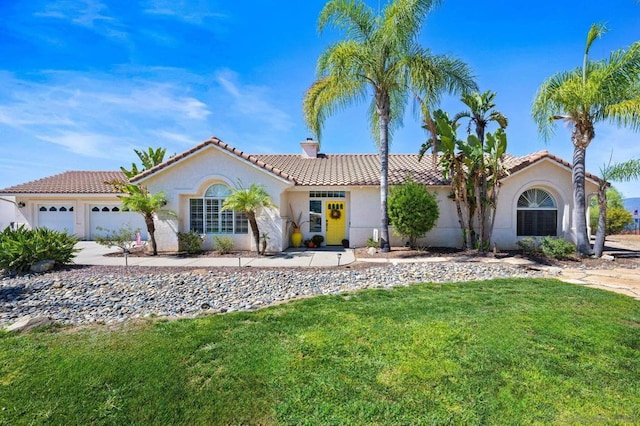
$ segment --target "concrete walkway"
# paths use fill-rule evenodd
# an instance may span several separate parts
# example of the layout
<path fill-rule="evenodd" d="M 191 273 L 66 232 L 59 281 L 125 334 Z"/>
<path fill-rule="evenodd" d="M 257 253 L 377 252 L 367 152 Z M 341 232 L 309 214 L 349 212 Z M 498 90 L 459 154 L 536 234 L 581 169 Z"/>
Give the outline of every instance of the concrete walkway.
<path fill-rule="evenodd" d="M 355 259 L 354 250 L 340 247 L 330 247 L 319 249 L 290 249 L 284 252 L 257 257 L 180 257 L 172 255 L 164 255 L 140 257 L 129 256 L 127 260 L 130 266 L 148 266 L 171 267 L 181 266 L 194 267 L 331 267 L 353 263 Z M 124 266 L 125 258 L 118 256 L 105 256 L 105 254 L 121 252 L 119 248 L 107 248 L 90 241 L 81 241 L 77 245 L 81 250 L 73 261 L 77 264 L 89 265 Z"/>
<path fill-rule="evenodd" d="M 640 300 L 640 270 L 628 268 L 599 269 L 563 268 L 544 266 L 523 258 L 509 257 L 500 259 L 489 257 L 446 257 L 402 258 L 372 258 L 356 259 L 360 262 L 400 264 L 405 263 L 477 262 L 488 263 L 500 263 L 528 267 L 542 271 L 546 275 L 569 283 L 612 291 Z M 161 255 L 144 257 L 128 257 L 128 264 L 132 266 L 173 266 L 206 267 L 331 267 L 350 264 L 356 261 L 354 250 L 337 247 L 318 249 L 289 249 L 284 252 L 258 257 L 182 257 Z M 81 249 L 75 260 L 75 264 L 119 266 L 124 265 L 124 258 L 105 256 L 105 254 L 120 252 L 117 248 L 108 249 L 94 242 L 82 241 L 76 246 Z"/>

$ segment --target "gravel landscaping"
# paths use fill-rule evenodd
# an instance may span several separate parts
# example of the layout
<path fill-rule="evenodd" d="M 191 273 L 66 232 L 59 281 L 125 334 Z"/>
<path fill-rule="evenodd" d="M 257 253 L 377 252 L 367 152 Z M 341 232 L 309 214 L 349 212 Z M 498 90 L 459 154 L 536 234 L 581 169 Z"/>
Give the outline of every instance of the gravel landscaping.
<path fill-rule="evenodd" d="M 541 277 L 542 273 L 510 265 L 461 262 L 445 262 L 375 266 L 359 268 L 295 269 L 282 269 L 220 268 L 214 269 L 131 267 L 127 269 L 109 266 L 74 267 L 63 271 L 0 278 L 0 326 L 6 326 L 27 315 L 32 317 L 43 316 L 60 323 L 77 325 L 95 323 L 111 324 L 131 319 L 151 316 L 166 317 L 192 317 L 202 314 L 250 310 L 297 298 L 326 294 L 334 294 L 366 288 L 386 288 L 420 282 L 454 282 L 509 277 Z"/>

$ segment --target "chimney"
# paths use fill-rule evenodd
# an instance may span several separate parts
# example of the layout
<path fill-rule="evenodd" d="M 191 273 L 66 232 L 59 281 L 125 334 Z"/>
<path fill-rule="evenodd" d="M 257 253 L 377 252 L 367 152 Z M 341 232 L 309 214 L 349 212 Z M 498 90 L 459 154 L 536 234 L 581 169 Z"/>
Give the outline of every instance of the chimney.
<path fill-rule="evenodd" d="M 303 151 L 301 156 L 304 158 L 317 158 L 319 149 L 319 143 L 311 138 L 307 138 L 306 140 L 300 143 Z"/>

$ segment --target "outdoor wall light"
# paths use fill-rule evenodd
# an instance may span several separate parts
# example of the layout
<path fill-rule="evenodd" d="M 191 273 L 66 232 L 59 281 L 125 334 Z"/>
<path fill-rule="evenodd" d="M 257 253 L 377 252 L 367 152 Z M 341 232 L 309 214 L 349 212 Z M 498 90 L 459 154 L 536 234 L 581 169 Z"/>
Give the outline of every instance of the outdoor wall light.
<path fill-rule="evenodd" d="M 21 201 L 17 203 L 17 205 L 19 208 L 23 208 L 27 205 L 23 202 Z"/>

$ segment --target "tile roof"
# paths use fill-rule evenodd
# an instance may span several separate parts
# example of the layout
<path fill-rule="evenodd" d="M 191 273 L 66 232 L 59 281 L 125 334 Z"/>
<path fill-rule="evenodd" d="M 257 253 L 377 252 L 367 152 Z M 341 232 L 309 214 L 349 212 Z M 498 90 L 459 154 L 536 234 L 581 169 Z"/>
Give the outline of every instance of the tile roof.
<path fill-rule="evenodd" d="M 237 149 L 215 137 L 210 138 L 212 139 L 207 140 L 196 146 L 180 154 L 173 156 L 168 160 L 152 168 L 142 172 L 131 179 L 134 183 L 159 171 L 209 146 L 216 146 L 237 156 L 244 160 L 254 164 L 280 177 L 295 183 L 295 181 L 285 172 L 269 164 L 265 163 L 255 156 L 247 154 Z"/>
<path fill-rule="evenodd" d="M 160 171 L 188 156 L 211 145 L 221 148 L 269 172 L 300 186 L 379 186 L 379 160 L 377 154 L 341 154 L 331 155 L 319 154 L 318 158 L 307 158 L 297 154 L 247 154 L 232 147 L 216 138 L 212 138 L 189 150 L 173 157 L 161 164 L 138 175 L 131 180 L 135 182 Z M 116 190 L 103 182 L 126 179 L 120 171 L 103 172 L 79 171 L 71 171 L 0 190 L 3 194 L 117 194 Z M 389 154 L 389 185 L 401 184 L 409 175 L 417 182 L 427 185 L 448 185 L 436 162 L 431 156 L 427 155 L 419 162 L 417 154 Z M 570 169 L 571 163 L 549 153 L 545 150 L 518 157 L 507 154 L 505 158 L 505 165 L 510 174 L 526 168 L 544 159 L 550 159 Z M 587 172 L 586 177 L 597 182 L 601 179 Z"/>
<path fill-rule="evenodd" d="M 508 156 L 505 160 L 505 167 L 509 172 L 511 174 L 530 166 L 535 163 L 544 159 L 550 159 L 570 169 L 571 169 L 572 165 L 571 163 L 561 158 L 550 153 L 546 150 L 542 150 L 537 152 L 532 153 L 519 157 Z M 586 177 L 596 182 L 600 182 L 601 178 L 586 171 Z"/>
<path fill-rule="evenodd" d="M 321 155 L 317 158 L 307 158 L 294 154 L 284 155 L 254 155 L 260 160 L 288 173 L 299 186 L 356 186 L 379 185 L 380 164 L 378 154 L 351 154 Z M 410 174 L 417 182 L 429 185 L 442 185 L 446 184 L 436 163 L 427 155 L 419 162 L 417 154 L 389 154 L 389 184 L 393 185 L 402 183 Z"/>
<path fill-rule="evenodd" d="M 56 175 L 13 186 L 5 189 L 1 189 L 0 193 L 7 194 L 119 194 L 111 185 L 104 184 L 108 181 L 126 181 L 126 178 L 122 172 L 118 171 L 68 171 Z"/>

